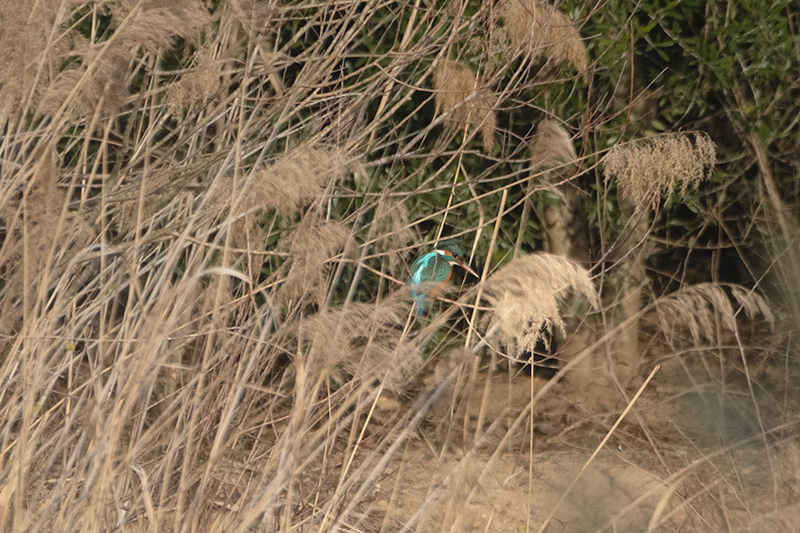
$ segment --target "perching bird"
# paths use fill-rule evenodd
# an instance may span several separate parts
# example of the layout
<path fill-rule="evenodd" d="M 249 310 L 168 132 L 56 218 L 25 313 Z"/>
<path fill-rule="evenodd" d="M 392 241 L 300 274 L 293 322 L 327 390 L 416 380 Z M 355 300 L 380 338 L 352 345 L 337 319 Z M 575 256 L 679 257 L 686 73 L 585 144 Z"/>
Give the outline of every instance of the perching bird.
<path fill-rule="evenodd" d="M 453 265 L 458 265 L 474 276 L 479 277 L 477 273 L 463 260 L 463 255 L 459 246 L 453 240 L 446 240 L 437 244 L 433 251 L 428 252 L 415 260 L 411 266 L 411 278 L 408 283 L 412 288 L 411 292 L 415 302 L 416 315 L 422 315 L 424 309 L 426 296 L 423 290 L 413 288 L 421 284 L 437 283 L 430 292 L 431 297 L 436 298 L 451 277 Z"/>

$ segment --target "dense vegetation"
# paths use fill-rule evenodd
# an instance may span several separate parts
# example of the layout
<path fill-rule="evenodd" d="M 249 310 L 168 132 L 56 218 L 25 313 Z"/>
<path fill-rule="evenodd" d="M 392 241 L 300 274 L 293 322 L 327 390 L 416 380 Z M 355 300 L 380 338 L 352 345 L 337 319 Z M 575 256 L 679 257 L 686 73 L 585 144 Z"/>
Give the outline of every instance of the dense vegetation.
<path fill-rule="evenodd" d="M 541 530 L 562 522 L 569 531 L 624 530 L 705 531 L 790 528 L 797 501 L 798 322 L 800 318 L 800 250 L 796 207 L 800 201 L 800 16 L 789 1 L 740 3 L 500 0 L 496 2 L 133 1 L 27 1 L 2 6 L 0 105 L 0 520 L 3 531 L 276 531 Z M 639 450 L 624 459 L 660 482 L 589 519 L 560 514 L 588 466 L 612 460 L 614 450 Z M 456 272 L 446 291 L 417 318 L 406 282 L 413 259 L 447 237 L 456 239 L 480 279 Z M 495 517 L 488 479 L 508 457 L 522 458 L 505 480 L 527 478 L 510 510 Z M 576 451 L 550 505 L 535 480 L 553 452 Z M 443 470 L 423 480 L 420 500 L 404 499 L 403 468 L 413 472 L 420 453 Z M 559 375 L 542 382 L 527 362 L 542 349 Z"/>

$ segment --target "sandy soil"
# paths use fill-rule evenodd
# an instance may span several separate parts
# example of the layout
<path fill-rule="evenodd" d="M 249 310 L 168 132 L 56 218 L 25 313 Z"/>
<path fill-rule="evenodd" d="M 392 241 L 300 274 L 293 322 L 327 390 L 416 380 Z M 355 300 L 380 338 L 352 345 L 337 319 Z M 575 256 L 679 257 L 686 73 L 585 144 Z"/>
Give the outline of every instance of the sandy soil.
<path fill-rule="evenodd" d="M 391 461 L 357 527 L 359 531 L 547 532 L 646 531 L 791 531 L 800 521 L 800 453 L 793 439 L 759 439 L 749 413 L 724 404 L 678 392 L 678 374 L 668 367 L 653 384 L 650 396 L 643 396 L 635 414 L 618 428 L 597 456 L 583 467 L 616 417 L 602 412 L 614 402 L 610 395 L 588 406 L 586 392 L 594 392 L 574 381 L 559 384 L 551 398 L 535 411 L 533 433 L 529 424 L 513 425 L 531 399 L 531 377 L 526 374 L 485 376 L 461 392 L 461 402 L 446 399 L 454 413 L 446 423 L 424 429 Z M 480 405 L 484 404 L 482 441 L 476 448 L 451 437 L 465 427 L 474 433 Z M 720 444 L 724 440 L 741 443 L 726 447 Z M 532 390 L 544 384 L 535 379 Z M 449 423 L 453 431 L 442 430 Z"/>

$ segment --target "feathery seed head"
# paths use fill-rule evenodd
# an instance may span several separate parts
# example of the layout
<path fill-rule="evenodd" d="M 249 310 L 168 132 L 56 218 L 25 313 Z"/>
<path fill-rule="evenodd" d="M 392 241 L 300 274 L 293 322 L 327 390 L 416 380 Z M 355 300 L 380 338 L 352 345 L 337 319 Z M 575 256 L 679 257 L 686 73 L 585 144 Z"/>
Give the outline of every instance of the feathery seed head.
<path fill-rule="evenodd" d="M 377 233 L 378 237 L 375 243 L 375 249 L 377 253 L 383 253 L 388 254 L 390 269 L 393 270 L 401 255 L 401 250 L 414 237 L 410 227 L 408 213 L 404 203 L 390 198 L 382 198 L 376 208 L 373 223 Z"/>
<path fill-rule="evenodd" d="M 543 169 L 563 168 L 577 161 L 577 155 L 569 134 L 557 121 L 548 119 L 539 124 L 531 145 L 531 172 Z"/>
<path fill-rule="evenodd" d="M 286 239 L 289 243 L 292 265 L 280 293 L 280 297 L 285 300 L 298 299 L 308 296 L 315 302 L 321 305 L 324 299 L 326 286 L 325 279 L 328 272 L 327 262 L 341 249 L 347 253 L 356 247 L 349 229 L 339 222 L 324 222 L 313 212 L 306 215 L 300 222 L 297 228 Z"/>
<path fill-rule="evenodd" d="M 535 60 L 542 52 L 546 53 L 548 59 L 556 63 L 569 62 L 580 73 L 585 73 L 588 66 L 585 47 L 576 28 L 571 20 L 553 6 L 549 6 L 537 0 L 506 0 L 499 7 L 499 18 L 503 19 L 505 25 L 496 33 L 499 37 L 496 46 L 502 55 L 508 58 L 513 57 L 518 50 L 523 50 Z"/>
<path fill-rule="evenodd" d="M 632 199 L 637 212 L 657 207 L 661 197 L 671 194 L 679 187 L 682 194 L 687 190 L 696 188 L 701 181 L 709 176 L 716 161 L 716 149 L 714 144 L 704 132 L 674 134 L 670 133 L 633 141 L 629 143 L 614 146 L 603 159 L 605 179 L 615 178 L 623 196 Z"/>
<path fill-rule="evenodd" d="M 480 127 L 484 150 L 488 152 L 494 145 L 494 135 L 496 127 L 496 117 L 494 111 L 496 97 L 489 88 L 479 86 L 477 78 L 473 72 L 467 65 L 452 61 L 444 61 L 435 72 L 433 79 L 435 94 L 435 111 L 437 115 L 445 111 L 452 110 L 449 119 L 460 129 L 470 126 Z"/>
<path fill-rule="evenodd" d="M 489 329 L 497 329 L 500 341 L 508 347 L 512 355 L 517 356 L 526 351 L 532 351 L 542 338 L 544 325 L 553 325 L 563 329 L 564 325 L 558 309 L 558 299 L 566 290 L 572 290 L 575 295 L 586 299 L 591 306 L 598 307 L 598 296 L 587 270 L 567 258 L 543 253 L 521 257 L 513 260 L 488 279 L 485 296 L 492 309 L 492 323 Z"/>
<path fill-rule="evenodd" d="M 343 308 L 325 309 L 303 320 L 299 328 L 300 336 L 310 341 L 309 361 L 315 372 L 322 378 L 336 367 L 340 367 L 360 381 L 380 380 L 387 389 L 396 392 L 401 392 L 403 387 L 421 368 L 423 361 L 418 345 L 406 341 L 403 330 L 408 310 L 408 291 L 399 291 L 377 303 L 354 302 Z"/>
<path fill-rule="evenodd" d="M 331 180 L 337 180 L 344 174 L 346 167 L 343 150 L 337 148 L 331 149 L 307 147 L 295 150 L 279 158 L 272 164 L 258 171 L 250 191 L 248 204 L 252 206 L 261 205 L 268 209 L 276 210 L 286 214 L 296 211 L 320 198 Z"/>
<path fill-rule="evenodd" d="M 669 336 L 681 330 L 687 331 L 693 341 L 713 341 L 720 325 L 729 331 L 736 331 L 736 318 L 742 313 L 751 320 L 760 315 L 770 322 L 774 317 L 766 300 L 757 293 L 737 285 L 722 286 L 714 283 L 701 283 L 688 286 L 657 300 L 653 310 L 665 334 Z"/>

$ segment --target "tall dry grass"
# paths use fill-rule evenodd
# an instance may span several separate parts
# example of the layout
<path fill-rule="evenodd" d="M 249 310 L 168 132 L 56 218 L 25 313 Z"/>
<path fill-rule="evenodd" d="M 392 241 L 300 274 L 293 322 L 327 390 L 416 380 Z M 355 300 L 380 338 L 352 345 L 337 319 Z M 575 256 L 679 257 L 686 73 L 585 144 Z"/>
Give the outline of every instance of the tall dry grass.
<path fill-rule="evenodd" d="M 528 486 L 517 495 L 532 530 L 550 520 L 532 508 L 533 489 L 543 406 L 555 404 L 562 440 L 579 449 L 598 445 L 611 417 L 632 420 L 619 438 L 648 452 L 641 462 L 669 487 L 655 496 L 675 500 L 698 530 L 722 503 L 695 499 L 743 474 L 734 468 L 705 477 L 714 457 L 767 448 L 774 520 L 790 496 L 780 465 L 792 459 L 784 444 L 796 431 L 788 417 L 792 401 L 758 411 L 758 428 L 723 448 L 678 453 L 677 433 L 652 420 L 664 397 L 643 398 L 628 418 L 632 390 L 609 382 L 612 410 L 557 401 L 570 393 L 569 373 L 631 325 L 608 319 L 614 303 L 599 302 L 605 279 L 563 257 L 532 254 L 510 259 L 531 229 L 514 215 L 552 185 L 541 177 L 554 167 L 597 162 L 602 153 L 576 155 L 568 137 L 531 171 L 530 139 L 505 117 L 546 83 L 580 91 L 585 80 L 518 68 L 515 57 L 552 64 L 570 63 L 582 78 L 591 70 L 579 25 L 551 4 L 508 0 L 498 8 L 506 35 L 472 58 L 460 44 L 480 42 L 487 19 L 499 33 L 499 19 L 466 12 L 463 4 L 232 1 L 220 4 L 115 1 L 99 4 L 75 0 L 3 5 L 0 41 L 8 52 L 0 87 L 0 237 L 0 528 L 4 531 L 398 531 L 454 528 L 483 515 L 461 516 L 504 456 L 524 457 Z M 663 337 L 676 373 L 695 364 L 679 351 L 704 342 L 721 369 L 714 379 L 745 375 L 746 406 L 758 408 L 772 388 L 773 352 L 749 346 L 735 302 L 748 312 L 767 313 L 765 304 L 738 289 L 705 288 L 644 305 L 640 316 L 660 319 L 675 336 Z M 496 353 L 517 355 L 536 344 L 542 323 L 562 324 L 569 313 L 583 317 L 582 331 L 594 339 L 563 362 L 565 379 L 534 385 L 522 404 L 487 417 L 496 398 L 474 385 L 496 370 Z M 428 249 L 424 242 L 454 233 L 483 271 L 481 282 L 446 293 L 435 314 L 416 319 L 404 284 L 413 256 Z M 604 161 L 623 189 L 648 205 L 674 185 L 657 169 L 645 192 L 625 182 L 644 156 L 636 152 L 614 167 L 613 150 Z M 422 501 L 405 499 L 399 475 L 422 452 L 451 467 L 441 481 L 424 469 Z M 567 308 L 559 296 L 569 288 L 597 307 L 594 312 Z M 718 322 L 735 337 L 738 352 L 732 357 L 725 337 L 703 335 Z M 760 498 L 742 498 L 749 514 L 768 516 Z M 663 506 L 649 509 L 653 524 L 674 523 Z M 487 67 L 501 41 L 507 65 Z M 700 135 L 687 149 L 709 154 Z M 690 335 L 677 335 L 681 325 L 668 317 L 684 318 Z M 648 147 L 671 153 L 672 139 Z M 469 416 L 478 397 L 478 424 Z M 707 383 L 698 383 L 691 392 L 707 392 Z"/>

